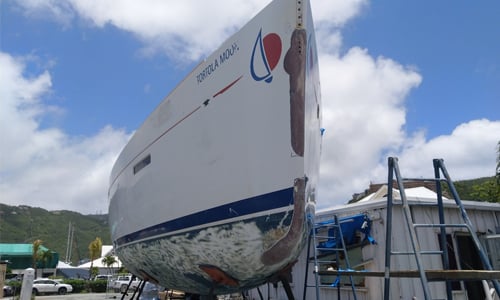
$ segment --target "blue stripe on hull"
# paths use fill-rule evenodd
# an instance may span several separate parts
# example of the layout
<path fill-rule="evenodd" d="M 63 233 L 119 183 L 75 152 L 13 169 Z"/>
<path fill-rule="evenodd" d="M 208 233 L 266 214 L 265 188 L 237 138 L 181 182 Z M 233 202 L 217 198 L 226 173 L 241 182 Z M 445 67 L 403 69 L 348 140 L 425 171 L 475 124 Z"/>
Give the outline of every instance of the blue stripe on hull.
<path fill-rule="evenodd" d="M 159 224 L 150 227 L 124 236 L 115 240 L 115 246 L 119 246 L 140 240 L 154 237 L 172 232 L 206 224 L 227 220 L 234 218 L 275 209 L 288 206 L 293 204 L 293 187 L 245 199 L 227 204 L 202 211 Z"/>

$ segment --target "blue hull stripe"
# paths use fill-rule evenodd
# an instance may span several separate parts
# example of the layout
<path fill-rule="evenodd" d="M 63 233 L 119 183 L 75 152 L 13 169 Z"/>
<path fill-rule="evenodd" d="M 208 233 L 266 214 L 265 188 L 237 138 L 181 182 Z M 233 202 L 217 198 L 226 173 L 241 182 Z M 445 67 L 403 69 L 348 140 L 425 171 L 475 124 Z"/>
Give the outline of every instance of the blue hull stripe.
<path fill-rule="evenodd" d="M 118 246 L 139 240 L 149 238 L 160 235 L 209 223 L 222 221 L 237 217 L 256 213 L 288 206 L 293 204 L 293 187 L 241 200 L 185 216 L 138 231 L 119 238 L 115 241 L 115 246 Z"/>

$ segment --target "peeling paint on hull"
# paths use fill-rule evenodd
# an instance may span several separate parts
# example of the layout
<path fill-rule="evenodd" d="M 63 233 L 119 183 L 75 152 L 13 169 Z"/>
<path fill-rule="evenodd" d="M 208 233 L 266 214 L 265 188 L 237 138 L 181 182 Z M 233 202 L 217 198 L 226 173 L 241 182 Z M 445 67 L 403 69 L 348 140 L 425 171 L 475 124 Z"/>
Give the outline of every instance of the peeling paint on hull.
<path fill-rule="evenodd" d="M 148 240 L 118 248 L 117 251 L 124 264 L 135 274 L 140 274 L 146 270 L 148 276 L 160 282 L 168 282 L 177 289 L 205 294 L 212 292 L 216 294 L 229 293 L 257 286 L 263 283 L 265 279 L 271 276 L 293 261 L 302 248 L 309 229 L 303 226 L 302 232 L 298 233 L 301 237 L 301 242 L 288 249 L 288 257 L 282 256 L 278 264 L 268 265 L 260 261 L 267 248 L 266 241 L 275 241 L 275 231 L 288 232 L 293 217 L 287 213 L 281 213 L 250 220 L 242 221 L 185 233 L 178 235 Z M 211 265 L 216 266 L 237 281 L 238 285 L 215 284 L 203 269 L 199 267 L 203 265 Z M 272 236 L 266 238 L 266 234 Z"/>

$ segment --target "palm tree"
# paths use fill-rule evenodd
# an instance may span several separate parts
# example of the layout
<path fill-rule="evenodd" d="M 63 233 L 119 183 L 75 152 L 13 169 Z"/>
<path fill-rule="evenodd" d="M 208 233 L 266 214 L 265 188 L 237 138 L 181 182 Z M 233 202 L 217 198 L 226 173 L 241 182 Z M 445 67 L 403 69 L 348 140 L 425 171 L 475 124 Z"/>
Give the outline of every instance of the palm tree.
<path fill-rule="evenodd" d="M 42 262 L 42 274 L 48 263 L 51 262 L 53 256 L 52 251 L 51 251 L 47 249 L 47 250 L 41 252 L 39 258 Z"/>
<path fill-rule="evenodd" d="M 108 254 L 102 259 L 102 263 L 107 267 L 109 275 L 110 274 L 112 274 L 111 269 L 112 265 L 118 262 L 117 261 L 115 257 L 115 256 Z"/>
<path fill-rule="evenodd" d="M 32 244 L 32 266 L 34 270 L 36 277 L 37 271 L 37 263 L 38 261 L 41 257 L 41 253 L 40 253 L 43 241 L 39 239 L 36 239 Z"/>
<path fill-rule="evenodd" d="M 94 270 L 93 265 L 93 261 L 98 258 L 101 254 L 102 246 L 102 240 L 98 237 L 96 237 L 95 240 L 90 243 L 88 247 L 90 256 L 91 264 L 90 269 L 91 277 L 95 276 L 98 270 Z"/>

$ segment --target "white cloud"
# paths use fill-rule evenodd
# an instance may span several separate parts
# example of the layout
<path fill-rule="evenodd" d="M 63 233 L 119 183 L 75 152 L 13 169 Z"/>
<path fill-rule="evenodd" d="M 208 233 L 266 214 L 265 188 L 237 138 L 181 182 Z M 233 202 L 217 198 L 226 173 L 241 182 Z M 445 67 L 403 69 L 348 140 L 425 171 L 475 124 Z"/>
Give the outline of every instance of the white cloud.
<path fill-rule="evenodd" d="M 32 18 L 41 19 L 55 20 L 61 24 L 65 27 L 69 27 L 74 17 L 74 12 L 71 6 L 70 2 L 65 1 L 51 0 L 20 0 L 18 4 L 20 5 L 25 16 Z"/>
<path fill-rule="evenodd" d="M 382 154 L 389 149 L 395 149 L 404 142 L 405 136 L 403 129 L 405 122 L 405 114 L 404 99 L 411 89 L 417 87 L 421 81 L 421 76 L 411 69 L 404 67 L 389 59 L 381 57 L 375 59 L 370 56 L 366 50 L 354 47 L 344 55 L 332 55 L 324 54 L 320 56 L 320 62 L 323 108 L 323 119 L 325 130 L 321 167 L 320 206 L 328 206 L 335 202 L 348 200 L 353 193 L 364 190 L 371 179 L 371 170 L 376 167 Z"/>
<path fill-rule="evenodd" d="M 443 158 L 447 169 L 452 179 L 457 180 L 468 179 L 495 175 L 496 165 L 496 158 L 497 144 L 500 140 L 500 121 L 492 121 L 484 119 L 480 119 L 461 124 L 449 135 L 440 136 L 427 141 L 421 133 L 416 135 L 413 139 L 406 140 L 400 153 L 401 166 L 407 169 L 408 176 L 422 176 L 433 177 L 432 166 L 432 159 L 437 158 Z"/>
<path fill-rule="evenodd" d="M 230 1 L 218 0 L 208 1 L 190 0 L 176 1 L 154 0 L 145 1 L 123 0 L 118 2 L 113 0 L 77 0 L 63 1 L 51 0 L 47 1 L 27 0 L 20 0 L 19 3 L 27 15 L 53 19 L 66 27 L 77 16 L 86 21 L 90 26 L 103 27 L 110 25 L 133 34 L 145 43 L 141 53 L 148 55 L 163 53 L 178 60 L 187 59 L 197 61 L 201 57 L 217 47 L 230 35 L 245 23 L 271 0 L 250 0 Z M 368 0 L 319 0 L 312 3 L 314 14 L 319 30 L 326 31 L 344 24 L 359 13 L 362 7 L 366 6 Z"/>
<path fill-rule="evenodd" d="M 25 61 L 0 52 L 0 64 L 2 68 L 0 75 L 0 99 L 0 132 L 3 146 L 0 150 L 0 193 L 3 203 L 15 205 L 20 203 L 52 210 L 67 209 L 86 213 L 107 212 L 107 191 L 110 169 L 118 153 L 128 139 L 126 132 L 107 126 L 94 136 L 86 137 L 71 137 L 58 128 L 43 128 L 39 125 L 48 112 L 47 105 L 43 103 L 43 96 L 50 92 L 52 84 L 50 73 L 46 71 L 32 78 L 24 78 Z"/>
<path fill-rule="evenodd" d="M 405 177 L 433 177 L 432 159 L 443 158 L 445 165 L 453 180 L 469 179 L 495 175 L 497 143 L 500 139 L 500 121 L 474 120 L 457 126 L 451 134 L 427 140 L 424 132 L 408 133 L 403 130 L 406 120 L 405 99 L 411 89 L 419 87 L 422 77 L 411 67 L 405 67 L 390 59 L 382 57 L 372 58 L 366 50 L 355 47 L 343 55 L 323 53 L 320 58 L 324 126 L 326 130 L 323 143 L 319 197 L 319 207 L 326 207 L 347 202 L 353 194 L 361 192 L 368 188 L 370 182 L 383 183 L 387 181 L 387 156 L 398 156 L 401 171 Z"/>
<path fill-rule="evenodd" d="M 201 1 L 195 0 L 173 1 L 155 0 L 145 1 L 125 0 L 121 1 L 103 0 L 41 1 L 23 0 L 18 3 L 30 15 L 48 14 L 57 22 L 67 26 L 69 17 L 78 16 L 92 26 L 101 27 L 112 26 L 131 33 L 144 42 L 143 54 L 150 55 L 164 53 L 179 60 L 185 59 L 196 60 L 218 46 L 232 33 L 269 2 L 269 0 L 231 1 Z M 62 11 L 70 11 L 66 14 L 58 13 Z"/>
<path fill-rule="evenodd" d="M 368 6 L 368 0 L 313 0 L 311 3 L 315 25 L 319 27 L 341 27 L 350 20 L 360 14 L 364 8 Z"/>

